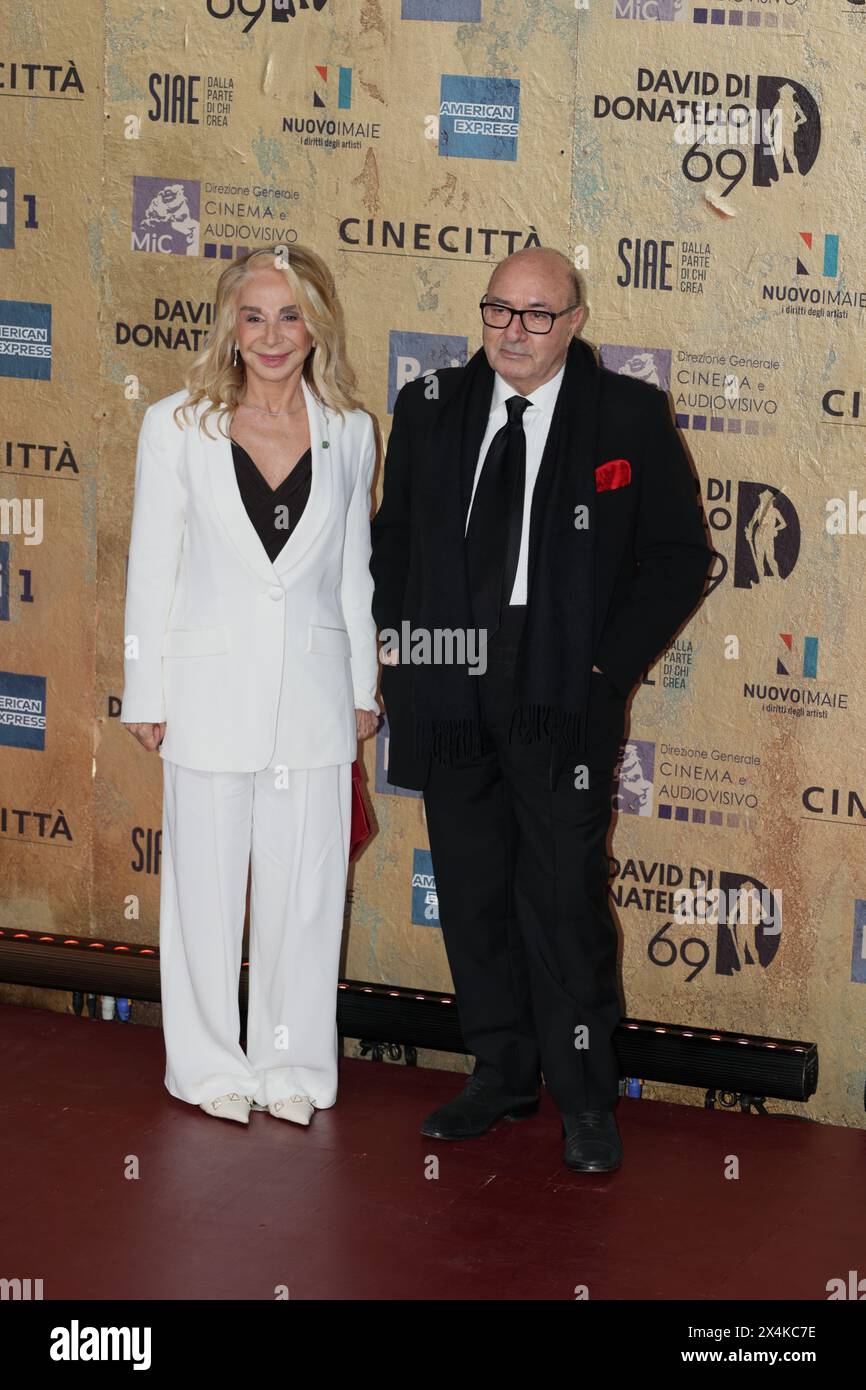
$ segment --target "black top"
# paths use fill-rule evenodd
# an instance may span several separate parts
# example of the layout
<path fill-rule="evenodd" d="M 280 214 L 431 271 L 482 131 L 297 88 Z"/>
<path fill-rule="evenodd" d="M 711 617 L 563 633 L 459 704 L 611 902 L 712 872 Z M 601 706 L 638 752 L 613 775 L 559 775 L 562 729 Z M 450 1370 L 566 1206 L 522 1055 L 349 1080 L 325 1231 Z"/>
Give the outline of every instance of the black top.
<path fill-rule="evenodd" d="M 236 476 L 242 500 L 249 516 L 271 561 L 276 558 L 299 521 L 309 498 L 311 483 L 312 453 L 309 447 L 276 490 L 271 487 L 243 446 L 232 440 L 232 450 Z"/>

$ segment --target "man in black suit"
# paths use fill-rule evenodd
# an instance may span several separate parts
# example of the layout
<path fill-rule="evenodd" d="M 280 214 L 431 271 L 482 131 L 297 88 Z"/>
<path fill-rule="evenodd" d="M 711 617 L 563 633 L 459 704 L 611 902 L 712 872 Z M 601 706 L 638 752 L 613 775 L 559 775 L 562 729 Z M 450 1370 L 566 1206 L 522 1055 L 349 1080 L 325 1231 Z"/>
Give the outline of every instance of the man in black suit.
<path fill-rule="evenodd" d="M 615 765 L 630 691 L 699 602 L 712 553 L 706 542 L 696 484 L 664 394 L 653 385 L 606 370 L 578 335 L 585 316 L 579 277 L 566 257 L 548 247 L 519 251 L 496 266 L 482 302 L 483 345 L 464 368 L 443 369 L 405 385 L 397 397 L 386 459 L 382 504 L 373 522 L 374 615 L 383 640 L 382 695 L 390 725 L 389 781 L 423 791 L 440 916 L 464 1040 L 477 1062 L 461 1094 L 426 1118 L 421 1133 L 444 1140 L 484 1134 L 499 1118 L 532 1115 L 538 1110 L 539 1073 L 562 1116 L 566 1165 L 581 1171 L 610 1171 L 622 1161 L 615 1115 L 619 1074 L 611 1037 L 620 1017 L 616 975 L 617 937 L 608 899 L 606 846 Z"/>

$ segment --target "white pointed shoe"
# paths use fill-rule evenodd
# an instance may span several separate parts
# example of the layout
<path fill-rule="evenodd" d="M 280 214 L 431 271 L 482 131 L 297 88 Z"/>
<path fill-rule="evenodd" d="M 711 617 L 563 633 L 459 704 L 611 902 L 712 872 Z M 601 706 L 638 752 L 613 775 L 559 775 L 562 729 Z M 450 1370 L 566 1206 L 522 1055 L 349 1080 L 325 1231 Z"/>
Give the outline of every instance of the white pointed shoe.
<path fill-rule="evenodd" d="M 277 1118 L 289 1120 L 302 1125 L 309 1125 L 315 1107 L 310 1097 L 298 1095 L 273 1101 L 268 1107 L 270 1114 Z"/>
<path fill-rule="evenodd" d="M 204 1112 L 217 1117 L 233 1120 L 248 1125 L 251 1098 L 235 1093 L 229 1093 L 199 1105 Z"/>

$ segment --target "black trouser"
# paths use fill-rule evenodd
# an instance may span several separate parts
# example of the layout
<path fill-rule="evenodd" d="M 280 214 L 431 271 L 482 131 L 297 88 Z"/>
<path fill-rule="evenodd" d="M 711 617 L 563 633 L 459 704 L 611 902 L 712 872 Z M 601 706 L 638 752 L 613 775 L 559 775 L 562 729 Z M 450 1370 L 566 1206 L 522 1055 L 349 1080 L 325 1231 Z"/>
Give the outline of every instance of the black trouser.
<path fill-rule="evenodd" d="M 616 978 L 617 936 L 609 904 L 606 839 L 611 817 L 612 774 L 623 729 L 625 702 L 604 675 L 591 676 L 586 762 L 588 787 L 575 788 L 576 755 L 568 758 L 550 790 L 551 746 L 507 741 L 514 700 L 514 667 L 525 608 L 514 606 L 488 644 L 488 672 L 478 677 L 484 735 L 481 757 L 458 766 L 433 765 L 424 798 L 442 928 L 466 1047 L 477 1057 L 475 1071 L 516 1096 L 536 1093 L 540 1067 L 547 1089 L 562 1114 L 612 1107 L 618 1096 L 618 1067 L 611 1040 L 620 1012 Z"/>

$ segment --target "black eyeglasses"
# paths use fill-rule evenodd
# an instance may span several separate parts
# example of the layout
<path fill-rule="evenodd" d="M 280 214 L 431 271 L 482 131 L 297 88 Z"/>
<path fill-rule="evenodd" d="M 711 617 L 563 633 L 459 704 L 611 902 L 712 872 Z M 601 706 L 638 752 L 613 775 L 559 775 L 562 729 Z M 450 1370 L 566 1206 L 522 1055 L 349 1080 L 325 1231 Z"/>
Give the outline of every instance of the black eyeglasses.
<path fill-rule="evenodd" d="M 547 334 L 551 332 L 555 320 L 574 309 L 581 306 L 573 303 L 557 313 L 532 308 L 520 310 L 482 300 L 479 305 L 484 325 L 499 329 L 508 328 L 515 314 L 519 316 L 524 331 L 535 334 Z"/>

